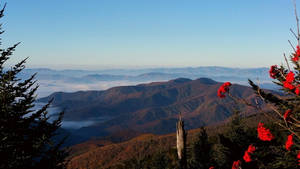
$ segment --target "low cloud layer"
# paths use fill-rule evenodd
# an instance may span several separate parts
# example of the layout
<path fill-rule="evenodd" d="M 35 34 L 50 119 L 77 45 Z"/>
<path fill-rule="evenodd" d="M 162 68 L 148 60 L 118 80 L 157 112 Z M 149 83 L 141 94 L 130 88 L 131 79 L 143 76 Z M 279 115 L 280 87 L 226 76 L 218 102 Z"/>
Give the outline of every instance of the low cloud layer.
<path fill-rule="evenodd" d="M 59 91 L 68 92 L 82 91 L 91 90 L 104 90 L 108 89 L 112 87 L 120 86 L 137 85 L 137 84 L 151 82 L 149 81 L 142 82 L 124 81 L 102 81 L 94 83 L 75 83 L 77 84 L 71 83 L 66 83 L 65 81 L 49 80 L 40 80 L 39 83 L 39 88 L 37 92 L 38 94 L 38 98 L 47 96 L 54 92 L 61 92 Z"/>

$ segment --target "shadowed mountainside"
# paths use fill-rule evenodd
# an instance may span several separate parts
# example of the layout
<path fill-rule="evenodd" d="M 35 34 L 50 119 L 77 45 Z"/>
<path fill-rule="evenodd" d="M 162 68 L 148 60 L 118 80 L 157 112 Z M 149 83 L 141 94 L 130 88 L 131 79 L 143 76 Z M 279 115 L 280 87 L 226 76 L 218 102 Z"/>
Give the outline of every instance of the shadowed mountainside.
<path fill-rule="evenodd" d="M 189 129 L 220 122 L 228 118 L 237 110 L 250 114 L 255 112 L 255 110 L 246 106 L 238 106 L 231 98 L 223 99 L 219 99 L 216 93 L 221 84 L 208 78 L 202 78 L 194 80 L 181 78 L 165 82 L 156 82 L 134 86 L 115 87 L 104 91 L 81 91 L 73 93 L 65 93 L 61 92 L 55 93 L 45 98 L 39 99 L 40 102 L 45 102 L 51 98 L 54 98 L 53 105 L 66 109 L 65 120 L 79 120 L 77 121 L 108 117 L 106 121 L 102 121 L 86 127 L 76 130 L 76 134 L 86 138 L 93 137 L 106 136 L 124 130 L 133 130 L 142 133 L 148 133 L 163 134 L 175 131 L 175 126 L 179 112 L 181 112 L 185 120 L 186 128 Z M 254 103 L 255 96 L 249 87 L 233 84 L 230 89 L 231 94 L 237 97 L 241 97 Z"/>
<path fill-rule="evenodd" d="M 105 169 L 106 168 L 117 168 L 116 166 L 121 164 L 124 162 L 133 158 L 140 159 L 145 156 L 161 151 L 166 151 L 170 149 L 176 149 L 176 134 L 172 133 L 171 134 L 161 135 L 148 134 L 144 134 L 126 141 L 117 143 L 113 143 L 105 139 L 97 140 L 91 140 L 71 147 L 71 152 L 70 161 L 68 167 L 69 169 L 78 168 L 88 168 L 92 169 L 101 168 Z M 207 131 L 209 136 L 215 136 L 222 133 L 230 128 L 229 121 L 230 123 L 231 118 L 227 121 L 225 121 L 217 125 L 213 125 L 205 127 Z M 266 118 L 260 114 L 255 114 L 242 120 L 243 124 L 248 127 L 256 127 L 258 121 L 262 121 L 269 122 Z M 187 140 L 188 147 L 190 147 L 191 143 L 195 140 L 201 129 L 194 129 L 188 131 Z"/>

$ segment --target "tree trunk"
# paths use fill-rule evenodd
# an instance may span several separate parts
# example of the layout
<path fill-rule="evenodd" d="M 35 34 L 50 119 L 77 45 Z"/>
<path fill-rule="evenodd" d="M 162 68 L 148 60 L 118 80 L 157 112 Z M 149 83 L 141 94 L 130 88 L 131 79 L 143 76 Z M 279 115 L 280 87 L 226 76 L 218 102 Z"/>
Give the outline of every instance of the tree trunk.
<path fill-rule="evenodd" d="M 187 169 L 186 149 L 186 135 L 187 135 L 184 129 L 184 123 L 181 117 L 181 113 L 178 121 L 176 127 L 177 145 L 177 152 L 179 161 L 180 169 Z"/>

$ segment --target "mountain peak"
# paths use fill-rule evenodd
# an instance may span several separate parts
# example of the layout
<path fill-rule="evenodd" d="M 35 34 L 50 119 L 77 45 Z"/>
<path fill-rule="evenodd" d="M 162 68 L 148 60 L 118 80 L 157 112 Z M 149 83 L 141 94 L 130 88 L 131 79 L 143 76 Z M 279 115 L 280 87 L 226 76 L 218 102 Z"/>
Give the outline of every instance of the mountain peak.
<path fill-rule="evenodd" d="M 197 79 L 196 80 L 203 84 L 211 85 L 219 83 L 213 80 L 208 78 L 199 78 Z"/>
<path fill-rule="evenodd" d="M 183 83 L 191 81 L 193 80 L 186 78 L 178 78 L 170 81 L 171 82 L 179 83 Z"/>

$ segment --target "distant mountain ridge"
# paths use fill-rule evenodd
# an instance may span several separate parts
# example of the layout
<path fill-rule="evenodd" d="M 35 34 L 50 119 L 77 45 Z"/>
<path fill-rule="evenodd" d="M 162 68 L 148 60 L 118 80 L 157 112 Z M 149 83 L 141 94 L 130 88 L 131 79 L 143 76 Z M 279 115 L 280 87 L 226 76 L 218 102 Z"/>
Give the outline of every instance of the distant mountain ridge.
<path fill-rule="evenodd" d="M 215 80 L 219 80 L 218 78 L 226 77 L 229 78 L 236 78 L 238 79 L 242 77 L 247 78 L 258 78 L 261 80 L 269 80 L 267 74 L 269 68 L 230 68 L 224 67 L 210 66 L 208 67 L 196 67 L 174 68 L 163 68 L 141 69 L 118 69 L 96 70 L 56 70 L 44 68 L 30 69 L 25 69 L 21 74 L 22 77 L 28 77 L 34 73 L 37 73 L 38 78 L 43 79 L 51 77 L 54 79 L 63 79 L 60 77 L 65 77 L 66 81 L 67 79 L 72 78 L 79 80 L 78 78 L 85 80 L 91 77 L 96 77 L 101 81 L 110 80 L 113 76 L 113 80 L 144 80 L 145 77 L 157 79 L 154 77 L 163 78 L 167 77 L 172 78 L 177 78 L 182 77 L 186 78 L 195 79 L 201 77 L 212 78 Z"/>
<path fill-rule="evenodd" d="M 114 69 L 92 70 L 56 70 L 44 68 L 32 69 L 26 69 L 20 73 L 19 78 L 24 79 L 29 78 L 32 74 L 37 73 L 37 79 L 40 87 L 38 90 L 38 97 L 44 97 L 54 92 L 62 91 L 67 92 L 73 92 L 81 90 L 105 90 L 117 86 L 121 86 L 136 85 L 142 83 L 146 83 L 158 81 L 166 81 L 178 78 L 188 78 L 194 80 L 202 77 L 206 78 L 210 78 L 216 81 L 229 81 L 243 85 L 247 84 L 247 79 L 259 80 L 262 87 L 270 89 L 274 89 L 275 86 L 268 76 L 268 68 L 232 68 L 212 66 L 206 67 L 194 67 L 172 68 L 158 68 L 136 69 Z"/>
<path fill-rule="evenodd" d="M 186 122 L 187 129 L 197 128 L 201 126 L 220 122 L 231 116 L 234 111 L 239 110 L 243 111 L 247 114 L 256 113 L 255 111 L 244 105 L 238 106 L 231 98 L 219 99 L 216 94 L 218 89 L 222 83 L 206 78 L 201 78 L 194 80 L 183 78 L 179 78 L 165 82 L 156 82 L 131 86 L 114 87 L 103 91 L 82 91 L 71 93 L 58 92 L 44 98 L 38 99 L 43 103 L 54 97 L 53 105 L 66 109 L 65 120 L 79 120 L 96 119 L 102 117 L 110 117 L 106 121 L 93 124 L 93 125 L 81 128 L 76 130 L 76 134 L 84 137 L 99 136 L 105 136 L 126 129 L 141 132 L 160 134 L 175 132 L 175 125 L 180 111 Z M 244 98 L 254 103 L 255 95 L 249 87 L 233 84 L 230 91 L 235 96 Z"/>
<path fill-rule="evenodd" d="M 58 74 L 73 75 L 82 76 L 92 74 L 101 74 L 120 75 L 124 75 L 137 76 L 141 74 L 149 73 L 154 72 L 166 73 L 170 74 L 177 73 L 196 74 L 209 75 L 207 76 L 214 75 L 211 73 L 216 73 L 223 76 L 224 75 L 251 75 L 249 76 L 260 74 L 268 71 L 268 68 L 263 67 L 257 68 L 233 68 L 229 67 L 211 66 L 202 66 L 198 67 L 191 67 L 169 68 L 155 68 L 133 69 L 110 69 L 88 70 L 72 69 L 58 70 L 46 68 L 26 68 L 23 73 L 24 74 L 30 74 L 38 72 L 42 74 Z"/>

